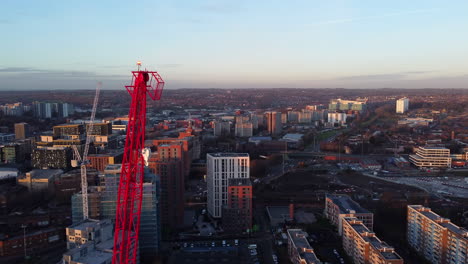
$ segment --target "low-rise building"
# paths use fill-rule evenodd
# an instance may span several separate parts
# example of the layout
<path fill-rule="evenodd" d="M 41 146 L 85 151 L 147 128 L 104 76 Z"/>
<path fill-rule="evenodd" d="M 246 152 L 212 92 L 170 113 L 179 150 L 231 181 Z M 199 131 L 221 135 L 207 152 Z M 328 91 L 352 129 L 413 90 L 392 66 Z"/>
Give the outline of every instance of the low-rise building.
<path fill-rule="evenodd" d="M 308 234 L 300 229 L 287 229 L 288 239 L 288 254 L 292 263 L 295 264 L 318 264 L 322 263 L 317 257 L 314 252 L 313 248 L 312 248 L 307 240 Z"/>
<path fill-rule="evenodd" d="M 420 168 L 429 167 L 436 167 L 447 168 L 451 167 L 452 159 L 450 155 L 450 149 L 445 148 L 441 147 L 419 147 L 414 155 L 409 156 L 410 161 L 416 166 Z"/>
<path fill-rule="evenodd" d="M 349 196 L 345 195 L 327 195 L 325 201 L 325 217 L 330 220 L 331 223 L 336 226 L 340 235 L 342 235 L 342 222 L 345 217 L 355 217 L 360 220 L 371 230 L 373 229 L 373 214 L 366 209 L 361 207 L 359 204 L 352 200 Z"/>
<path fill-rule="evenodd" d="M 290 222 L 294 220 L 294 209 L 293 205 L 289 205 L 291 206 L 267 206 L 266 208 L 270 223 L 271 227 L 278 227 L 282 225 Z"/>
<path fill-rule="evenodd" d="M 67 252 L 63 254 L 62 264 L 109 264 L 112 262 L 113 234 L 113 226 L 110 220 L 97 220 L 87 219 L 66 228 Z"/>
<path fill-rule="evenodd" d="M 55 245 L 62 243 L 63 239 L 63 229 L 55 228 L 48 228 L 30 232 L 26 231 L 25 233 L 21 232 L 21 233 L 14 236 L 9 236 L 4 234 L 0 234 L 0 256 L 20 256 L 25 254 L 29 254 L 36 253 L 46 250 Z M 24 247 L 25 243 L 27 245 L 26 250 Z"/>
<path fill-rule="evenodd" d="M 19 185 L 23 185 L 23 186 L 27 187 L 30 192 L 44 192 L 52 195 L 55 189 L 54 184 L 55 178 L 62 174 L 64 170 L 56 169 L 36 169 L 29 172 L 22 176 L 18 177 L 17 181 Z"/>
<path fill-rule="evenodd" d="M 370 159 L 368 158 L 366 159 L 361 159 L 360 162 L 361 167 L 372 170 L 380 170 L 382 167 L 383 166 L 374 159 Z"/>

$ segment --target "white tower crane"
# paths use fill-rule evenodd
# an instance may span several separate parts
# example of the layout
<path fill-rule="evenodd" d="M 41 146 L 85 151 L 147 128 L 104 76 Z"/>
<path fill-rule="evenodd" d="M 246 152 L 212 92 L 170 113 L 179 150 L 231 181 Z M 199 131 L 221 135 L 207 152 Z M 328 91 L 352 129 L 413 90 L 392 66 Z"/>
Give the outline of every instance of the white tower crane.
<path fill-rule="evenodd" d="M 76 158 L 80 166 L 81 172 L 81 188 L 83 208 L 83 219 L 85 220 L 89 218 L 88 199 L 88 193 L 87 172 L 86 165 L 89 164 L 88 155 L 89 150 L 89 146 L 91 141 L 94 124 L 94 122 L 100 91 L 102 85 L 101 81 L 97 83 L 96 90 L 92 110 L 91 115 L 90 122 L 86 130 L 86 137 L 85 148 L 83 153 L 83 157 L 81 157 L 77 148 L 75 144 L 72 146 Z"/>

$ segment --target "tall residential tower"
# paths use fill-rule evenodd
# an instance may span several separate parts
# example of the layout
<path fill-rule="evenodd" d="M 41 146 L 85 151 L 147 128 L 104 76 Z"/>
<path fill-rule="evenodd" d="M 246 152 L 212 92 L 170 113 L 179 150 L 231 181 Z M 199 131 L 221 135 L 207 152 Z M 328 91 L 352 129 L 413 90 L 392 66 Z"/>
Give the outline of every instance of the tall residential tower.
<path fill-rule="evenodd" d="M 228 204 L 228 191 L 229 179 L 250 178 L 250 162 L 249 155 L 245 153 L 211 153 L 207 155 L 207 193 L 208 191 L 207 203 L 208 211 L 213 217 L 218 218 L 222 217 L 222 207 Z"/>

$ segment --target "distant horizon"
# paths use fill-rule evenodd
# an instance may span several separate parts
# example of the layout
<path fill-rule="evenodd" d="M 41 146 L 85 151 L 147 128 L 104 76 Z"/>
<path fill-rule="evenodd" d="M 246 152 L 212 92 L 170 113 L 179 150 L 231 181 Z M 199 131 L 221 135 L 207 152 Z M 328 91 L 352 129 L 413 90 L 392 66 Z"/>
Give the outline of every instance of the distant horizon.
<path fill-rule="evenodd" d="M 305 90 L 337 90 L 341 89 L 348 90 L 409 90 L 442 90 L 440 89 L 449 90 L 468 90 L 468 87 L 464 88 L 394 88 L 390 87 L 374 88 L 351 88 L 337 87 L 333 88 L 329 87 L 321 88 L 305 88 L 283 87 L 278 87 L 266 88 L 268 87 L 256 88 L 208 88 L 194 87 L 192 88 L 164 88 L 164 90 L 191 90 L 189 89 L 198 90 L 247 90 L 258 89 L 262 90 L 275 89 L 282 89 Z M 8 90 L 4 90 L 0 88 L 0 92 L 17 92 L 15 91 L 28 92 L 32 91 L 35 92 L 40 92 L 61 91 L 65 92 L 80 91 L 90 91 L 95 92 L 95 89 L 90 88 L 76 89 L 23 89 Z M 100 90 L 111 91 L 126 91 L 122 85 L 122 89 L 107 89 L 103 86 Z"/>

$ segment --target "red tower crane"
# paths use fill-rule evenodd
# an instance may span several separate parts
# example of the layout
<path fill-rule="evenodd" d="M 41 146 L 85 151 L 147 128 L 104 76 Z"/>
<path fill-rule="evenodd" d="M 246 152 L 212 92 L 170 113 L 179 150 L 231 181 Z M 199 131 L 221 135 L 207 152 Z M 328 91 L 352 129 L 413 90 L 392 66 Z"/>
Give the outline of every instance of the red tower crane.
<path fill-rule="evenodd" d="M 138 62 L 138 71 L 132 71 L 133 76 L 131 85 L 125 86 L 131 97 L 131 103 L 129 112 L 124 154 L 122 163 L 116 211 L 114 242 L 113 255 L 112 264 L 133 264 L 137 263 L 138 244 L 142 199 L 144 174 L 144 158 L 142 154 L 144 147 L 146 119 L 146 109 L 147 95 L 154 100 L 158 100 L 161 98 L 164 82 L 159 74 L 153 71 L 140 71 L 141 62 Z"/>

